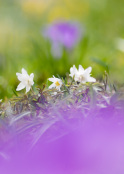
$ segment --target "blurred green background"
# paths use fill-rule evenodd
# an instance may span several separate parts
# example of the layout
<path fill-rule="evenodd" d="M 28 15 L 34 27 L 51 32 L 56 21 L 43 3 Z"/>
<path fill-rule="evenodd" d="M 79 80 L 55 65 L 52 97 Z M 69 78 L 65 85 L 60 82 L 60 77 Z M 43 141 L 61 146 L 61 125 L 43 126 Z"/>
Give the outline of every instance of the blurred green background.
<path fill-rule="evenodd" d="M 117 50 L 115 42 L 116 38 L 124 38 L 124 1 L 122 0 L 5 0 L 0 2 L 0 98 L 9 97 L 14 96 L 13 89 L 15 90 L 19 82 L 16 76 L 16 72 L 21 72 L 22 67 L 26 69 L 30 73 L 34 72 L 36 84 L 40 85 L 47 80 L 47 78 L 57 74 L 64 76 L 66 72 L 69 72 L 70 66 L 74 65 L 82 64 L 85 69 L 89 66 L 93 67 L 92 75 L 98 80 L 101 80 L 105 70 L 109 72 L 111 80 L 119 85 L 124 85 L 124 52 Z M 54 22 L 56 20 L 70 20 L 79 21 L 85 29 L 85 33 L 83 38 L 80 43 L 76 45 L 75 49 L 70 53 L 63 53 L 62 59 L 55 59 L 50 53 L 50 44 L 45 40 L 41 34 L 41 29 L 45 24 Z"/>

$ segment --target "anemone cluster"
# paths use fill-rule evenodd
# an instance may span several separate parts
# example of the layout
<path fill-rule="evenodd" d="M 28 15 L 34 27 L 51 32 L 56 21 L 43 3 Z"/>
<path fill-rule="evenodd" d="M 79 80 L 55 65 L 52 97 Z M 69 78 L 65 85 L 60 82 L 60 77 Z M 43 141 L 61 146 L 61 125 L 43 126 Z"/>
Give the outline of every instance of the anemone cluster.
<path fill-rule="evenodd" d="M 123 92 L 117 92 L 110 84 L 96 82 L 96 79 L 90 77 L 91 68 L 84 70 L 80 65 L 78 71 L 74 65 L 70 70 L 70 77 L 64 80 L 59 78 L 50 78 L 49 80 L 53 82 L 52 87 L 37 88 L 37 90 L 31 91 L 27 94 L 21 95 L 10 100 L 9 102 L 1 103 L 0 134 L 0 158 L 1 166 L 0 171 L 4 174 L 9 174 L 10 170 L 14 174 L 29 173 L 33 174 L 38 173 L 50 174 L 52 173 L 57 174 L 61 173 L 74 174 L 97 174 L 101 173 L 106 174 L 110 174 L 123 173 L 124 171 L 123 163 L 124 159 L 124 153 L 123 149 L 124 145 L 124 99 Z M 16 74 L 23 83 L 29 78 L 33 77 L 33 75 L 28 75 L 26 70 L 24 74 Z M 89 82 L 83 78 L 83 82 L 74 79 L 80 79 L 80 75 L 85 75 L 89 80 L 90 78 L 95 82 Z M 60 88 L 57 87 L 61 84 Z"/>

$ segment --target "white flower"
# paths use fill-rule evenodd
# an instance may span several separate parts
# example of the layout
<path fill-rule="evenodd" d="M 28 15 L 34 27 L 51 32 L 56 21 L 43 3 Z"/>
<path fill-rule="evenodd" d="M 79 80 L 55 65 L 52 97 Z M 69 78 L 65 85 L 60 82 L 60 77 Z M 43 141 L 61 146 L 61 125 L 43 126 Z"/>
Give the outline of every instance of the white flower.
<path fill-rule="evenodd" d="M 57 79 L 54 75 L 53 78 L 49 78 L 48 80 L 52 82 L 53 82 L 49 87 L 49 89 L 54 88 L 55 88 L 60 91 L 60 89 L 62 85 L 62 80 L 58 78 Z"/>
<path fill-rule="evenodd" d="M 16 91 L 19 91 L 25 88 L 26 88 L 26 93 L 30 91 L 31 87 L 34 83 L 33 78 L 34 78 L 34 74 L 32 72 L 29 77 L 29 75 L 28 75 L 26 70 L 23 68 L 22 69 L 22 74 L 20 73 L 16 73 L 17 77 L 20 82 L 20 83 L 17 87 Z"/>
<path fill-rule="evenodd" d="M 124 52 L 124 39 L 120 38 L 117 38 L 115 41 L 115 45 L 117 49 L 123 52 Z"/>
<path fill-rule="evenodd" d="M 75 75 L 76 73 L 77 75 L 78 71 L 76 67 L 75 66 L 74 64 L 73 67 L 70 68 L 70 72 L 69 76 L 71 76 L 73 78 Z"/>
<path fill-rule="evenodd" d="M 70 72 L 69 76 L 74 77 L 74 80 L 82 83 L 91 82 L 96 82 L 96 79 L 92 77 L 89 76 L 91 76 L 90 72 L 91 74 L 92 69 L 93 68 L 89 67 L 88 68 L 84 70 L 82 66 L 80 64 L 79 67 L 78 71 L 77 69 L 74 64 L 73 67 L 70 68 Z"/>

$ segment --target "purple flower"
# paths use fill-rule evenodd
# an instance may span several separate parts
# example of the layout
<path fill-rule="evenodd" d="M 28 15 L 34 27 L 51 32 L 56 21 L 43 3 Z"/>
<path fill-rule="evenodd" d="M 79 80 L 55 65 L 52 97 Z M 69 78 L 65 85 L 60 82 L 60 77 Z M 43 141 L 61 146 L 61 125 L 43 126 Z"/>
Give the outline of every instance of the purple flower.
<path fill-rule="evenodd" d="M 50 25 L 47 25 L 43 30 L 43 36 L 48 39 L 49 39 L 52 45 L 51 51 L 53 55 L 53 56 L 57 57 L 61 57 L 62 55 L 63 48 L 67 48 L 65 49 L 68 50 L 68 51 L 73 49 L 77 43 L 81 40 L 82 36 L 82 29 L 79 23 L 75 22 L 59 21 L 56 22 Z"/>

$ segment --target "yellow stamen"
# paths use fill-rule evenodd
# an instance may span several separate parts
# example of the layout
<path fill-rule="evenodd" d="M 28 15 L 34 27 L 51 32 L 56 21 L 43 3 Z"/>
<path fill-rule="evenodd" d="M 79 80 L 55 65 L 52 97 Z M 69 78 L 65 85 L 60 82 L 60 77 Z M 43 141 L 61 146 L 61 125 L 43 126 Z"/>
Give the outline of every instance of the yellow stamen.
<path fill-rule="evenodd" d="M 57 80 L 55 83 L 56 86 L 60 86 L 60 84 Z"/>

